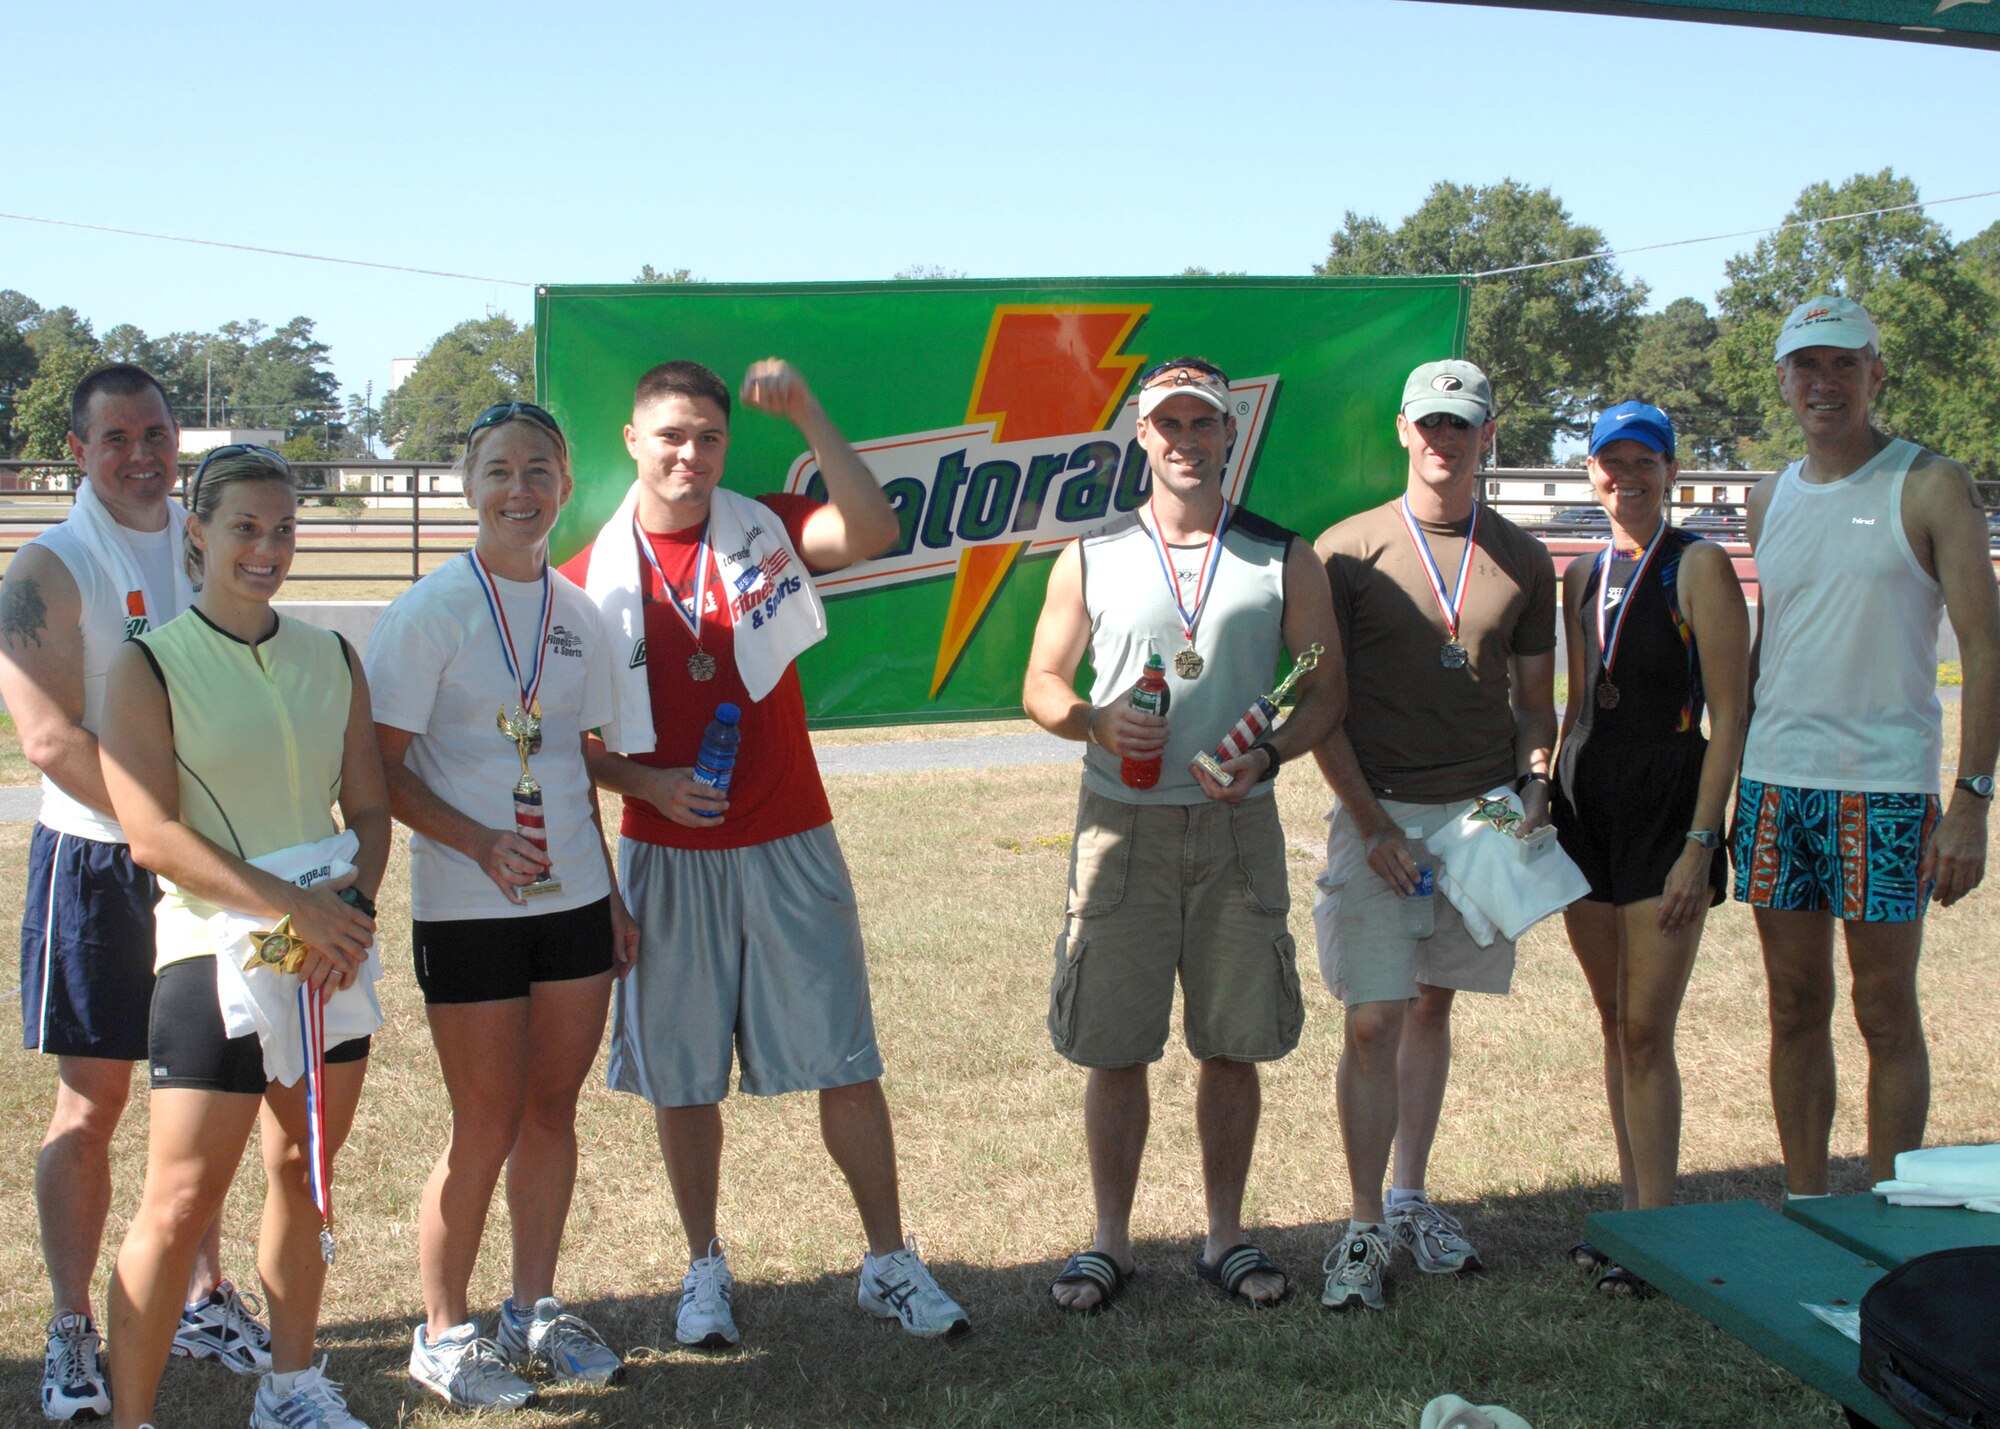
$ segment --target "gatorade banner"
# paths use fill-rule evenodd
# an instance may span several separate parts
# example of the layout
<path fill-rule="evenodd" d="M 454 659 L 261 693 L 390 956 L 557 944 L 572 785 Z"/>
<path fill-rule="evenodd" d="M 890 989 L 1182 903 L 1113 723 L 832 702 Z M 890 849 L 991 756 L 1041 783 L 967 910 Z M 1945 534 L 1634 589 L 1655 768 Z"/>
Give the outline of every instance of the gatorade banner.
<path fill-rule="evenodd" d="M 902 524 L 899 542 L 881 557 L 817 579 L 831 634 L 799 659 L 810 718 L 822 728 L 1018 716 L 1027 656 L 1053 556 L 1071 539 L 1146 503 L 1150 472 L 1134 435 L 1139 374 L 1167 358 L 1199 354 L 1231 374 L 1237 436 L 1223 480 L 1230 499 L 1311 539 L 1332 522 L 1400 492 L 1407 468 L 1394 425 L 1403 379 L 1416 364 L 1462 353 L 1468 291 L 1457 277 L 960 281 L 790 285 L 545 286 L 536 295 L 536 366 L 540 399 L 565 424 L 578 485 L 552 540 L 558 562 L 590 543 L 635 478 L 623 438 L 636 378 L 657 362 L 683 357 L 710 365 L 734 391 L 751 362 L 772 355 L 790 360 L 880 481 Z M 738 406 L 733 417 L 724 484 L 753 497 L 779 491 L 825 494 L 811 455 L 790 423 Z"/>
<path fill-rule="evenodd" d="M 1988 0 L 1445 0 L 1450 3 L 1571 11 L 1584 13 L 1715 22 L 1985 48 L 2000 48 L 2000 15 Z"/>

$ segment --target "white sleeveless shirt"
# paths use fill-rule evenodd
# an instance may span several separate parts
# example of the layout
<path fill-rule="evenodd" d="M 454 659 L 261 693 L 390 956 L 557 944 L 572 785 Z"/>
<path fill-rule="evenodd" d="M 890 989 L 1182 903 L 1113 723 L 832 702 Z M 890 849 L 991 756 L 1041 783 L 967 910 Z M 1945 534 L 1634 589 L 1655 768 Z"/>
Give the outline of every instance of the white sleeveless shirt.
<path fill-rule="evenodd" d="M 1937 793 L 1942 746 L 1941 709 L 1936 693 L 1937 641 L 1942 605 L 1941 584 L 1919 564 L 1900 517 L 1905 477 L 1922 448 L 1894 439 L 1866 464 L 1837 482 L 1807 483 L 1797 462 L 1781 472 L 1754 550 L 1760 584 L 1760 656 L 1754 708 L 1742 762 L 1743 777 L 1793 787 L 1857 792 Z"/>
<path fill-rule="evenodd" d="M 179 524 L 172 519 L 160 533 L 139 533 L 117 528 L 143 589 L 130 592 L 91 548 L 78 525 L 69 520 L 45 530 L 34 542 L 57 557 L 75 580 L 80 595 L 84 704 L 82 727 L 95 736 L 101 726 L 109 663 L 130 636 L 157 627 L 181 612 L 171 565 L 179 559 Z M 127 841 L 116 820 L 76 799 L 44 773 L 38 821 L 56 832 L 113 844 Z M 164 550 L 167 565 L 159 563 Z"/>

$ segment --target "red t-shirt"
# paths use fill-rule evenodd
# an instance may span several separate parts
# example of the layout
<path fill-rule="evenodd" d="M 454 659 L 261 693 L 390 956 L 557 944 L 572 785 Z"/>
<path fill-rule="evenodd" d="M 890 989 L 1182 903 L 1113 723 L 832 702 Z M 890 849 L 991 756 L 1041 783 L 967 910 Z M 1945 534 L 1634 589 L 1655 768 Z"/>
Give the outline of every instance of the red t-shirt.
<path fill-rule="evenodd" d="M 664 768 L 693 766 L 705 730 L 720 703 L 736 703 L 741 710 L 741 741 L 726 814 L 713 829 L 693 829 L 667 819 L 650 802 L 626 797 L 620 833 L 649 844 L 684 849 L 729 849 L 762 844 L 827 824 L 832 816 L 811 745 L 796 667 L 789 667 L 762 701 L 751 701 L 734 661 L 733 629 L 724 606 L 725 592 L 711 551 L 701 619 L 702 648 L 718 662 L 714 678 L 697 683 L 686 667 L 697 647 L 684 618 L 672 606 L 651 565 L 641 553 L 648 683 L 656 731 L 654 752 L 630 756 L 641 765 Z M 661 572 L 679 594 L 683 610 L 692 599 L 696 557 L 705 527 L 646 536 Z M 801 495 L 773 494 L 756 498 L 778 517 L 796 548 L 806 521 L 821 503 Z M 578 585 L 585 583 L 591 551 L 588 547 L 561 568 Z"/>

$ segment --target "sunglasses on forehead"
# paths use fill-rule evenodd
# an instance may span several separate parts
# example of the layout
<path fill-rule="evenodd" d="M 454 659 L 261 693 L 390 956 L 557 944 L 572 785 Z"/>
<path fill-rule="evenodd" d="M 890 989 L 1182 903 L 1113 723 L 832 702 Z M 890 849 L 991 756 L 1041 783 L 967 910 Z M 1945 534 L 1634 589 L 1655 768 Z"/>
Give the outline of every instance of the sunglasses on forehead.
<path fill-rule="evenodd" d="M 1142 375 L 1140 384 L 1142 389 L 1164 386 L 1229 386 L 1229 377 L 1218 367 L 1200 358 L 1180 358 L 1156 365 Z"/>
<path fill-rule="evenodd" d="M 1435 430 L 1448 422 L 1452 430 L 1466 430 L 1475 424 L 1455 414 L 1433 413 L 1415 420 L 1415 425 L 1426 430 Z"/>
<path fill-rule="evenodd" d="M 198 494 L 203 477 L 214 461 L 241 455 L 253 455 L 275 467 L 277 473 L 289 478 L 291 474 L 289 464 L 281 454 L 269 448 L 253 443 L 231 443 L 212 449 L 201 460 L 188 490 L 187 506 L 191 511 L 198 507 Z"/>
<path fill-rule="evenodd" d="M 529 402 L 513 401 L 486 407 L 472 422 L 467 433 L 467 441 L 481 429 L 501 424 L 517 417 L 525 417 L 561 438 L 560 428 L 554 417 L 542 407 Z"/>

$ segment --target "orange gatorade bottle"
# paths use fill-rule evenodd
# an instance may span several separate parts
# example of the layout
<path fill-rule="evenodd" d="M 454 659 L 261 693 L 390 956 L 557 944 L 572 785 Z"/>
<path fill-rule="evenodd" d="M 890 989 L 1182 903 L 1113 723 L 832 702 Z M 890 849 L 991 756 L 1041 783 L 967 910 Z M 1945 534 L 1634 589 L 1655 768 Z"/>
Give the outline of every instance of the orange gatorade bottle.
<path fill-rule="evenodd" d="M 1158 652 L 1148 655 L 1141 677 L 1130 695 L 1130 705 L 1133 709 L 1166 717 L 1170 704 L 1170 691 L 1165 679 L 1163 662 Z M 1137 789 L 1147 789 L 1156 786 L 1162 768 L 1162 755 L 1146 760 L 1122 759 L 1120 777 L 1124 785 Z"/>

